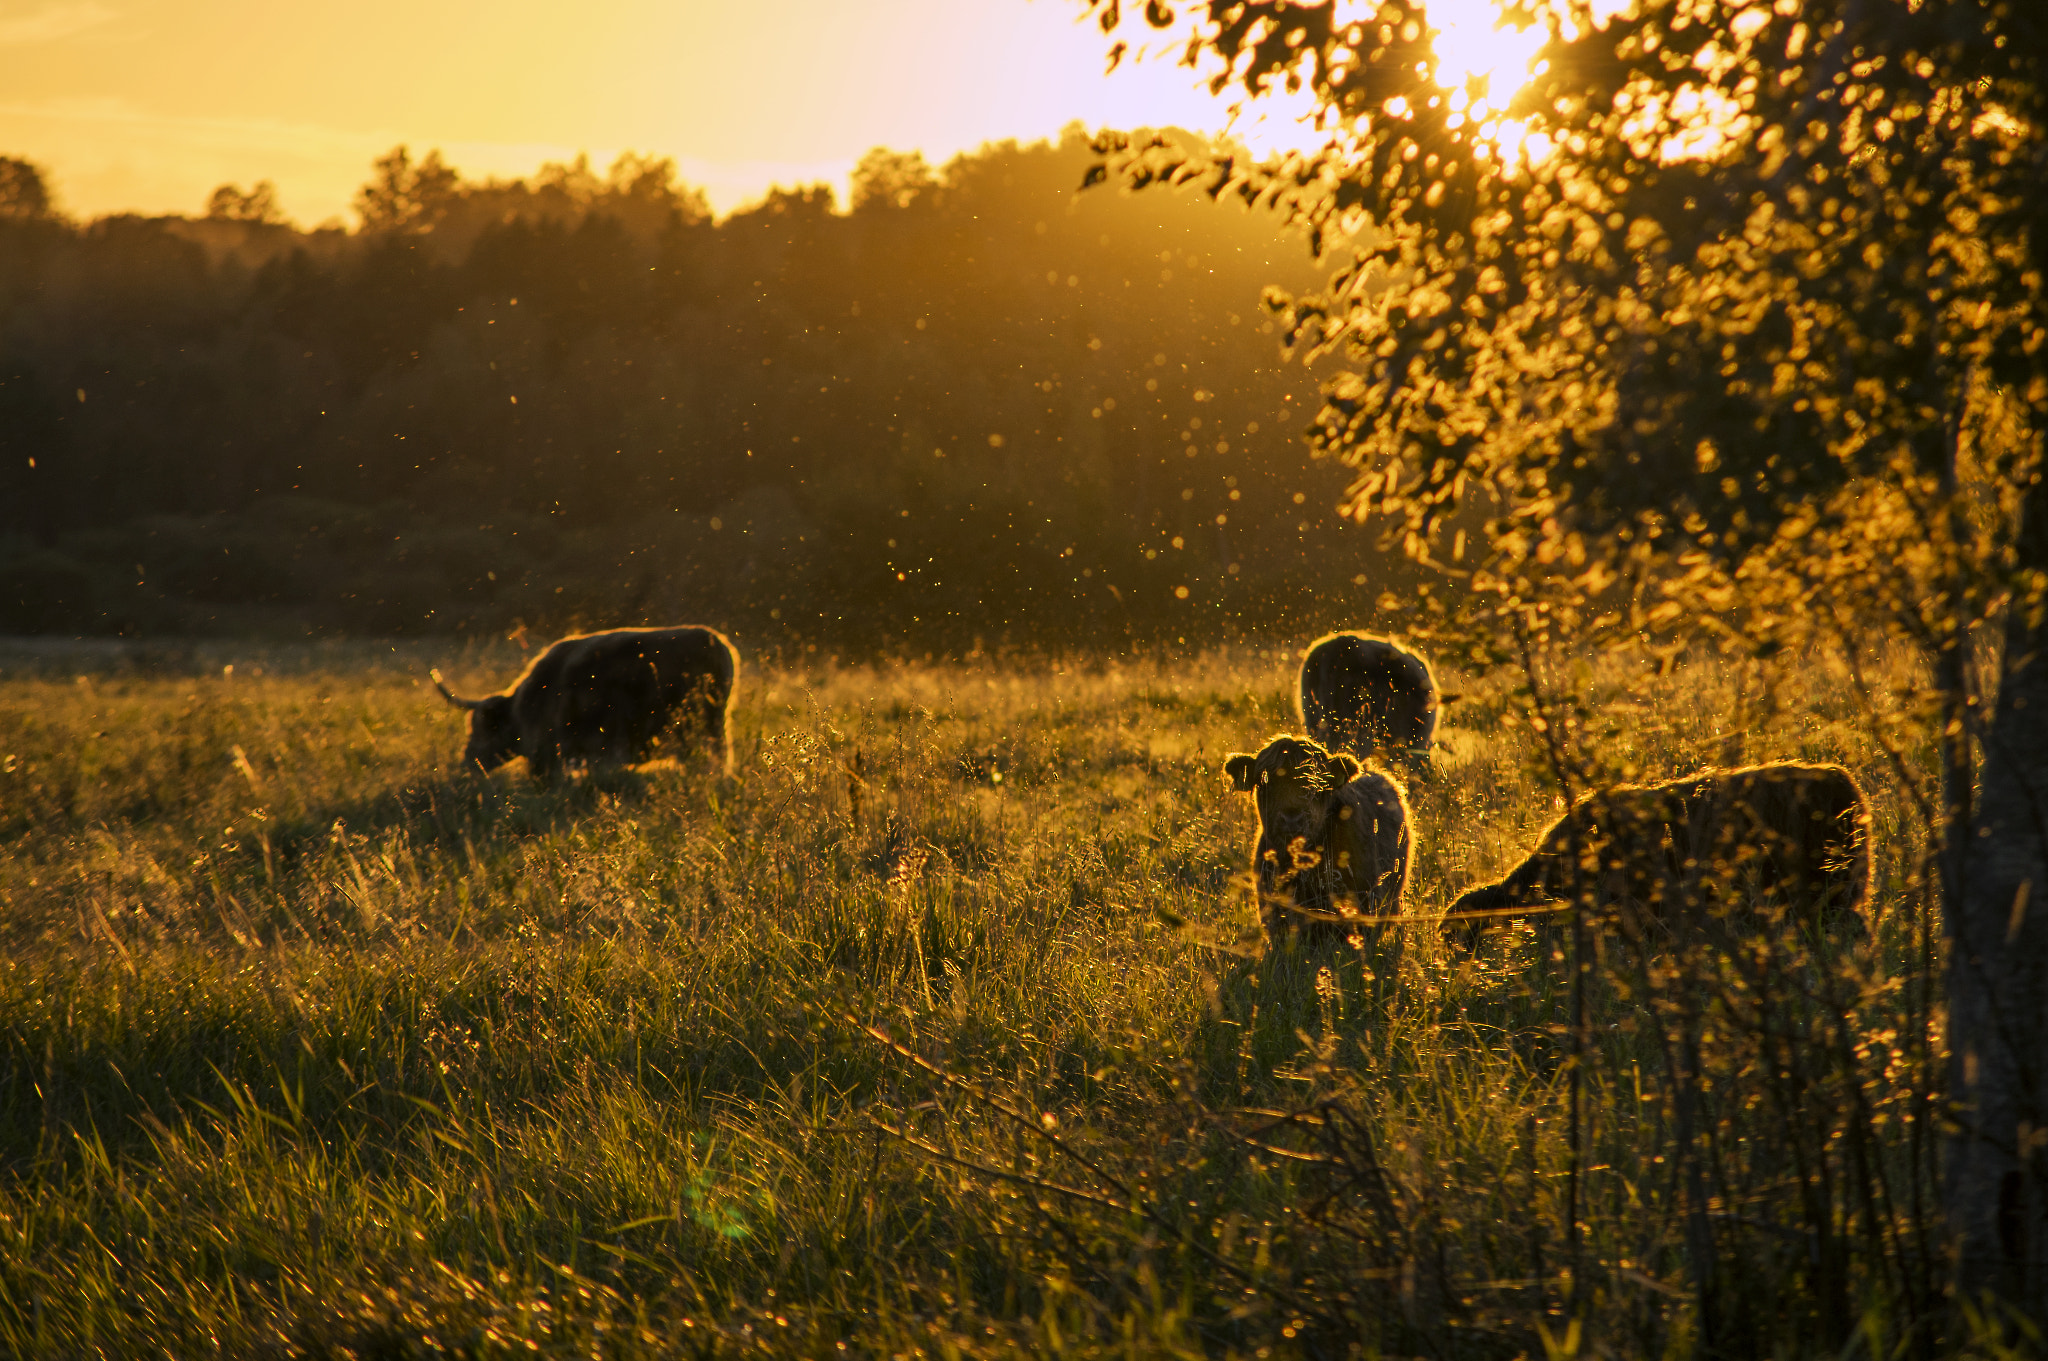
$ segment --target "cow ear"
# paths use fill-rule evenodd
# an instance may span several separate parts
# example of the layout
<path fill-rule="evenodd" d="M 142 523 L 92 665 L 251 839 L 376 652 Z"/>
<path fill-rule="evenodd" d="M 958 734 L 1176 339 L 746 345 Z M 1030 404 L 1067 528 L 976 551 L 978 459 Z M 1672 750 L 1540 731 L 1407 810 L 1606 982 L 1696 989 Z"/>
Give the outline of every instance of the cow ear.
<path fill-rule="evenodd" d="M 1355 779 L 1362 771 L 1363 767 L 1356 759 L 1347 754 L 1340 753 L 1330 756 L 1326 769 L 1335 786 L 1340 787 Z"/>
<path fill-rule="evenodd" d="M 1254 787 L 1253 779 L 1257 758 L 1251 754 L 1237 753 L 1228 756 L 1224 764 L 1224 771 L 1232 781 L 1234 789 L 1240 792 L 1250 792 Z"/>

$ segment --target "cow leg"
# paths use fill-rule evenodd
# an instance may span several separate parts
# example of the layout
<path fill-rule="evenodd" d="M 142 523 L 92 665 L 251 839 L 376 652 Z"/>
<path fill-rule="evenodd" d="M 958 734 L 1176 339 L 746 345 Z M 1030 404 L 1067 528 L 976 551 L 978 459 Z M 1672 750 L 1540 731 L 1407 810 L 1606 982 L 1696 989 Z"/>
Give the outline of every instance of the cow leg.
<path fill-rule="evenodd" d="M 721 770 L 725 767 L 728 745 L 725 707 L 714 700 L 707 697 L 702 704 L 700 722 L 713 764 Z"/>
<path fill-rule="evenodd" d="M 699 684 L 692 696 L 691 726 L 696 730 L 698 744 L 715 773 L 730 773 L 730 751 L 727 725 L 728 719 L 726 707 L 709 682 Z"/>

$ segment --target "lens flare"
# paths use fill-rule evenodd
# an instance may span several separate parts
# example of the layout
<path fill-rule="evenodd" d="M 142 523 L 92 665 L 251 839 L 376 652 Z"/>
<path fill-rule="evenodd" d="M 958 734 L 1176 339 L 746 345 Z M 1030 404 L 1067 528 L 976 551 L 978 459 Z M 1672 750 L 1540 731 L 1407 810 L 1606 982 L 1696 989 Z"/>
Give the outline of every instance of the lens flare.
<path fill-rule="evenodd" d="M 1536 25 L 1518 29 L 1506 25 L 1494 0 L 1432 0 L 1426 11 L 1432 30 L 1432 44 L 1438 60 L 1435 77 L 1438 84 L 1489 108 L 1501 108 L 1533 74 L 1538 52 L 1549 36 L 1544 28 Z M 1483 117 L 1483 110 L 1474 112 L 1473 117 Z"/>
<path fill-rule="evenodd" d="M 1437 62 L 1434 81 L 1447 91 L 1454 127 L 1468 119 L 1494 154 L 1504 161 L 1532 163 L 1546 159 L 1555 148 L 1548 136 L 1532 131 L 1524 121 L 1502 116 L 1518 91 L 1544 69 L 1540 51 L 1551 36 L 1549 23 L 1540 21 L 1518 29 L 1503 17 L 1499 0 L 1429 0 L 1426 12 Z M 1630 9 L 1635 0 L 1590 0 L 1584 15 L 1597 28 Z M 1579 35 L 1575 20 L 1560 3 L 1549 6 L 1558 34 L 1568 40 Z"/>

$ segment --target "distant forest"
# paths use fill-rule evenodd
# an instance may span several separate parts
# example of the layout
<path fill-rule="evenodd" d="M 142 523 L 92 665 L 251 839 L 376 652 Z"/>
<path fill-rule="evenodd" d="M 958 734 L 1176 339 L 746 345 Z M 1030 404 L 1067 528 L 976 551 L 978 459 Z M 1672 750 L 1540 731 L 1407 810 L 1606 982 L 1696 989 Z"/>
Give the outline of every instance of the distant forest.
<path fill-rule="evenodd" d="M 1056 144 L 993 145 L 934 169 L 915 153 L 871 152 L 843 212 L 826 186 L 788 190 L 717 222 L 666 160 L 627 155 L 602 176 L 580 160 L 519 181 L 468 182 L 437 156 L 386 155 L 356 200 L 362 228 L 305 231 L 279 220 L 269 188 L 218 190 L 205 216 L 70 220 L 54 213 L 38 168 L 0 159 L 0 633 L 393 635 L 678 620 L 722 623 L 774 644 L 860 650 L 1217 637 L 1363 614 L 1396 568 L 1334 512 L 1346 475 L 1310 459 L 1298 435 L 1315 408 L 1315 376 L 1283 360 L 1261 306 L 1261 286 L 1317 281 L 1304 242 L 1272 218 L 1175 192 L 1076 191 L 1093 154 L 1078 128 Z"/>

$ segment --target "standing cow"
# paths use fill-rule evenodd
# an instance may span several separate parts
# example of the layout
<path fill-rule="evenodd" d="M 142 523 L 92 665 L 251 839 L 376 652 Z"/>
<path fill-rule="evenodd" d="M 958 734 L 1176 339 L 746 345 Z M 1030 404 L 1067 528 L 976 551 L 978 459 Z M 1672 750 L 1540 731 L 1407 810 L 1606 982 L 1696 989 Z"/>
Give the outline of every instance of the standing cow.
<path fill-rule="evenodd" d="M 1331 750 L 1348 752 L 1363 760 L 1376 757 L 1398 761 L 1415 773 L 1427 770 L 1439 717 L 1439 690 L 1427 660 L 1391 640 L 1357 632 L 1335 632 L 1314 642 L 1304 657 L 1300 678 L 1299 703 L 1301 720 L 1309 736 Z"/>
<path fill-rule="evenodd" d="M 1261 920 L 1275 943 L 1296 927 L 1308 938 L 1327 940 L 1357 929 L 1346 920 L 1398 914 L 1408 872 L 1410 853 L 1407 807 L 1400 786 L 1383 772 L 1362 769 L 1358 760 L 1305 739 L 1282 735 L 1256 754 L 1232 754 L 1223 766 L 1237 791 L 1254 794 L 1260 827 L 1253 848 L 1255 889 Z"/>
<path fill-rule="evenodd" d="M 650 759 L 656 741 L 674 725 L 730 774 L 732 762 L 727 713 L 738 672 L 738 654 L 724 635 L 708 627 L 632 628 L 565 637 L 546 648 L 507 690 L 478 699 L 461 699 L 449 692 L 437 670 L 431 673 L 435 685 L 450 703 L 471 713 L 464 764 L 485 772 L 523 755 L 535 780 L 549 781 L 559 770 L 636 763 Z"/>
<path fill-rule="evenodd" d="M 1870 874 L 1869 808 L 1852 774 L 1838 765 L 1784 762 L 1729 770 L 1708 770 L 1656 785 L 1615 787 L 1592 794 L 1555 821 L 1529 856 L 1499 882 L 1469 890 L 1452 903 L 1452 914 L 1500 912 L 1567 900 L 1583 889 L 1606 903 L 1630 904 L 1648 921 L 1665 921 L 1731 889 L 1747 888 L 1776 897 L 1796 919 L 1828 926 L 1845 922 L 1859 927 Z M 1452 920 L 1453 932 L 1475 936 L 1484 919 Z"/>

